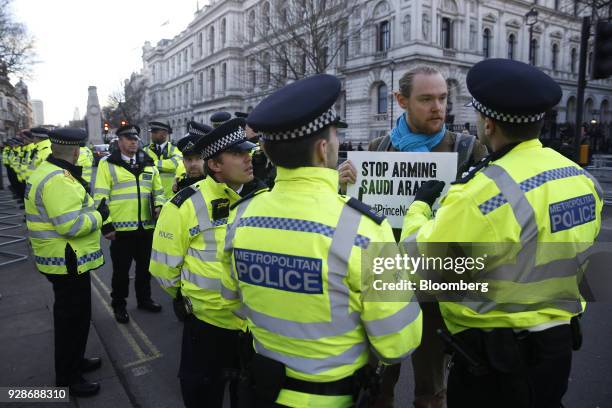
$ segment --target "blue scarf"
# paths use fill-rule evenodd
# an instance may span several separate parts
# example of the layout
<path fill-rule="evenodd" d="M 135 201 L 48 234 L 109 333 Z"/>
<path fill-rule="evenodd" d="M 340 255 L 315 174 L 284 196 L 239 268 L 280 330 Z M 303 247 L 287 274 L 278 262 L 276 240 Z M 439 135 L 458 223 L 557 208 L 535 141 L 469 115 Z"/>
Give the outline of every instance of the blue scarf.
<path fill-rule="evenodd" d="M 393 146 L 398 150 L 404 152 L 429 152 L 440 143 L 444 136 L 446 131 L 446 125 L 444 125 L 440 131 L 433 135 L 429 135 L 414 133 L 410 130 L 406 112 L 405 114 L 400 115 L 396 121 L 396 125 L 392 130 L 390 135 Z"/>

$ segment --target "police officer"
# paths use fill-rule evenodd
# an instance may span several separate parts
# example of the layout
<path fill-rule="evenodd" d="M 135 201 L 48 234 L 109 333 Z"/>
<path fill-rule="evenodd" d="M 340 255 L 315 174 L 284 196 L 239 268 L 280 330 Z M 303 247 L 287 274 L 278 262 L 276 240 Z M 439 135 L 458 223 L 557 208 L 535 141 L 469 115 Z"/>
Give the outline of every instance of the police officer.
<path fill-rule="evenodd" d="M 176 171 L 181 161 L 182 156 L 180 150 L 169 141 L 169 135 L 172 134 L 172 129 L 169 124 L 159 121 L 149 122 L 149 131 L 151 134 L 151 144 L 144 147 L 144 150 L 154 162 L 158 170 L 161 177 L 164 193 L 167 197 L 171 197 L 173 194 L 172 188 Z"/>
<path fill-rule="evenodd" d="M 33 139 L 34 147 L 30 161 L 27 176 L 28 176 L 43 162 L 44 162 L 51 152 L 50 148 L 51 144 L 48 138 L 49 130 L 45 128 L 41 127 L 36 127 L 29 130 Z"/>
<path fill-rule="evenodd" d="M 253 380 L 259 403 L 293 406 L 348 406 L 353 404 L 356 385 L 367 365 L 371 348 L 386 363 L 396 363 L 407 357 L 420 342 L 422 318 L 418 302 L 409 302 L 413 293 L 398 302 L 368 302 L 363 300 L 361 281 L 368 278 L 369 268 L 362 268 L 360 258 L 373 241 L 396 247 L 390 224 L 358 200 L 338 195 L 338 148 L 337 127 L 347 127 L 336 114 L 333 106 L 341 91 L 340 81 L 331 75 L 316 75 L 288 85 L 263 100 L 249 115 L 248 125 L 263 135 L 263 149 L 278 169 L 274 189 L 246 198 L 235 206 L 226 241 L 226 249 L 232 254 L 231 269 L 223 275 L 223 295 L 229 302 L 228 307 L 241 307 L 254 338 Z"/>
<path fill-rule="evenodd" d="M 93 163 L 94 160 L 92 151 L 87 147 L 84 140 L 80 145 L 80 150 L 79 159 L 77 163 L 78 166 L 82 167 L 82 174 L 83 178 L 89 185 L 91 182 Z"/>
<path fill-rule="evenodd" d="M 583 309 L 576 276 L 582 252 L 592 245 L 599 231 L 602 205 L 601 191 L 596 181 L 576 164 L 551 149 L 544 148 L 538 139 L 546 112 L 558 103 L 562 95 L 561 87 L 539 69 L 521 62 L 502 59 L 489 59 L 476 64 L 467 74 L 467 83 L 478 118 L 478 135 L 493 153 L 453 184 L 434 217 L 430 209 L 443 187 L 443 182 L 431 181 L 421 187 L 404 220 L 402 238 L 407 245 L 418 243 L 420 248 L 431 242 L 455 242 L 464 253 L 472 253 L 471 244 L 488 243 L 476 253 L 491 254 L 496 263 L 489 263 L 482 273 L 474 272 L 474 280 L 488 282 L 491 287 L 487 293 L 468 292 L 464 298 L 445 297 L 440 304 L 441 312 L 448 329 L 469 357 L 463 357 L 457 348 L 448 383 L 448 407 L 559 407 L 567 388 L 571 362 L 572 332 L 570 324 Z M 567 243 L 560 254 L 556 249 L 561 243 Z M 582 217 L 565 217 L 578 212 Z"/>
<path fill-rule="evenodd" d="M 91 288 L 89 271 L 96 269 L 105 262 L 100 247 L 100 229 L 109 212 L 105 202 L 100 203 L 96 209 L 93 198 L 87 193 L 75 164 L 79 154 L 79 142 L 85 139 L 87 133 L 82 129 L 62 128 L 49 132 L 52 154 L 32 174 L 29 178 L 25 203 L 27 226 L 37 269 L 44 274 L 53 286 L 55 300 L 53 309 L 55 338 L 55 369 L 57 386 L 68 386 L 71 394 L 77 396 L 89 396 L 98 393 L 100 387 L 98 383 L 86 381 L 81 374 L 99 368 L 101 364 L 100 358 L 84 358 L 91 316 Z"/>
<path fill-rule="evenodd" d="M 149 263 L 155 220 L 165 200 L 159 173 L 153 162 L 148 155 L 138 148 L 140 128 L 134 125 L 126 125 L 117 129 L 118 149 L 99 163 L 95 184 L 94 197 L 97 203 L 105 199 L 109 202 L 110 216 L 102 228 L 102 232 L 107 239 L 111 240 L 110 250 L 113 267 L 111 302 L 116 320 L 120 323 L 128 323 L 129 317 L 126 308 L 126 300 L 129 290 L 129 271 L 132 261 L 135 261 L 135 289 L 138 308 L 153 312 L 160 312 L 162 306 L 151 300 Z"/>
<path fill-rule="evenodd" d="M 223 374 L 231 369 L 239 370 L 239 337 L 244 322 L 225 307 L 220 294 L 221 260 L 230 205 L 240 200 L 239 192 L 244 184 L 253 179 L 250 152 L 254 145 L 246 140 L 243 119 L 235 118 L 220 125 L 213 131 L 201 137 L 191 151 L 200 153 L 208 168 L 206 178 L 181 190 L 164 207 L 155 231 L 150 269 L 165 290 L 174 297 L 181 296 L 189 314 L 185 319 L 179 376 L 185 407 L 222 407 L 226 379 Z M 231 404 L 235 406 L 236 384 L 230 382 Z"/>
<path fill-rule="evenodd" d="M 183 156 L 182 162 L 177 169 L 175 179 L 175 184 L 172 191 L 175 193 L 186 187 L 199 181 L 204 178 L 204 161 L 201 156 L 201 152 L 192 150 L 199 138 L 211 132 L 213 128 L 205 124 L 194 121 L 190 121 L 187 126 L 188 131 L 187 135 L 178 141 L 177 145 Z"/>

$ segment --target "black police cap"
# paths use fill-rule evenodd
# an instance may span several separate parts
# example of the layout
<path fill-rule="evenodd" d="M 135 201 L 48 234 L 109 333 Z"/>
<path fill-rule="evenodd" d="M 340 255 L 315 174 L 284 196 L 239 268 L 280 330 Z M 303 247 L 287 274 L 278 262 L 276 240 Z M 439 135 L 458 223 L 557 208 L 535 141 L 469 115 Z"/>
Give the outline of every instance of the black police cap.
<path fill-rule="evenodd" d="M 245 151 L 251 151 L 256 145 L 248 141 L 244 130 L 245 122 L 243 118 L 235 118 L 221 124 L 210 133 L 200 138 L 193 150 L 198 152 L 202 152 L 202 157 L 206 160 L 224 151 L 230 150 Z"/>
<path fill-rule="evenodd" d="M 87 139 L 87 133 L 85 129 L 79 128 L 58 128 L 53 130 L 48 133 L 51 144 L 72 145 L 77 146 L 83 141 Z"/>
<path fill-rule="evenodd" d="M 149 131 L 152 132 L 158 130 L 165 130 L 170 134 L 172 134 L 172 130 L 171 126 L 167 123 L 159 121 L 150 121 L 152 122 L 148 122 L 149 127 Z"/>
<path fill-rule="evenodd" d="M 266 98 L 253 109 L 247 120 L 248 125 L 257 132 L 261 132 L 265 140 L 286 140 L 306 137 L 319 132 L 326 127 L 332 125 L 343 128 L 347 127 L 346 123 L 342 122 L 333 107 L 341 91 L 341 83 L 337 77 L 326 74 L 319 74 L 292 83 L 278 90 Z"/>
<path fill-rule="evenodd" d="M 210 133 L 213 129 L 214 128 L 210 126 L 196 121 L 190 121 L 187 125 L 187 134 L 190 135 L 203 136 L 206 134 Z"/>
<path fill-rule="evenodd" d="M 212 122 L 213 127 L 216 127 L 223 123 L 229 121 L 231 118 L 231 114 L 228 112 L 224 111 L 220 111 L 212 114 L 210 118 L 211 124 Z"/>
<path fill-rule="evenodd" d="M 124 136 L 130 138 L 134 138 L 140 140 L 139 133 L 140 135 L 140 129 L 137 125 L 133 125 L 129 124 L 120 127 L 117 129 L 116 134 L 118 136 Z"/>
<path fill-rule="evenodd" d="M 473 98 L 470 104 L 483 115 L 502 122 L 513 123 L 533 123 L 542 120 L 546 112 L 558 104 L 562 96 L 561 87 L 551 78 L 536 67 L 517 61 L 505 59 L 489 59 L 480 62 L 473 66 L 468 73 L 466 81 L 468 89 Z"/>
<path fill-rule="evenodd" d="M 197 142 L 201 136 L 195 135 L 187 135 L 179 140 L 176 144 L 177 147 L 183 154 L 185 156 L 193 154 L 199 154 L 199 152 L 193 150 Z"/>
<path fill-rule="evenodd" d="M 235 117 L 244 118 L 246 119 L 249 115 L 249 114 L 245 112 L 241 112 L 237 111 L 238 112 L 234 112 Z"/>

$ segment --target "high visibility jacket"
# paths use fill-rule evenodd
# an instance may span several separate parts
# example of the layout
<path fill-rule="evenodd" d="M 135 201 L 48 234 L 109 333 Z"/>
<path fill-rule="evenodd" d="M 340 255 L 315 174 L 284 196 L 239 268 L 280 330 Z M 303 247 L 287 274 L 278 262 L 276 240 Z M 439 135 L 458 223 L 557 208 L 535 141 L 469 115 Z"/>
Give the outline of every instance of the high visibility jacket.
<path fill-rule="evenodd" d="M 30 176 L 35 169 L 46 160 L 51 153 L 51 143 L 49 139 L 43 139 L 38 142 L 34 144 L 34 148 L 32 153 L 32 157 L 30 161 L 26 178 Z"/>
<path fill-rule="evenodd" d="M 582 258 L 597 236 L 601 225 L 602 194 L 596 180 L 573 162 L 551 149 L 543 147 L 539 140 L 535 139 L 505 148 L 508 152 L 494 152 L 487 166 L 470 174 L 451 187 L 434 217 L 428 204 L 416 200 L 410 207 L 404 220 L 402 239 L 404 243 L 432 248 L 431 242 L 460 243 L 466 253 L 470 253 L 470 243 L 484 243 L 477 254 L 489 256 L 490 262 L 482 272 L 472 271 L 474 281 L 488 283 L 488 292 L 478 294 L 471 292 L 457 301 L 440 302 L 441 312 L 450 331 L 455 333 L 468 328 L 509 328 L 535 330 L 569 322 L 570 318 L 583 310 L 584 306 L 577 287 L 577 275 Z"/>
<path fill-rule="evenodd" d="M 120 151 L 118 150 L 109 156 L 102 159 L 99 163 L 95 182 L 94 197 L 97 206 L 105 197 L 110 210 L 110 216 L 106 221 L 102 230 L 105 234 L 114 230 L 119 231 L 134 231 L 141 227 L 145 229 L 154 229 L 155 221 L 151 213 L 151 202 L 154 207 L 161 206 L 165 203 L 165 199 L 159 174 L 157 170 L 147 156 L 140 153 L 144 158 L 137 170 L 131 170 L 128 165 L 122 160 Z"/>
<path fill-rule="evenodd" d="M 373 215 L 365 205 L 354 199 L 338 195 L 338 174 L 336 170 L 314 167 L 305 167 L 291 170 L 279 167 L 273 191 L 259 194 L 238 204 L 231 214 L 226 241 L 226 249 L 231 256 L 230 272 L 224 273 L 222 294 L 231 308 L 240 308 L 254 337 L 254 345 L 256 352 L 285 364 L 287 376 L 311 382 L 330 382 L 351 376 L 368 362 L 370 346 L 385 363 L 397 363 L 408 356 L 421 342 L 422 314 L 410 290 L 402 301 L 367 301 L 363 299 L 362 281 L 371 273 L 371 268 L 362 266 L 361 258 L 372 243 L 387 243 L 397 251 L 391 227 L 386 219 Z M 352 404 L 351 396 L 330 396 L 312 395 L 283 389 L 276 402 L 290 406 L 348 406 Z"/>
<path fill-rule="evenodd" d="M 23 146 L 18 164 L 18 167 L 16 171 L 19 182 L 25 182 L 27 175 L 32 152 L 34 148 L 34 144 L 30 143 L 30 144 Z"/>
<path fill-rule="evenodd" d="M 25 201 L 26 223 L 38 270 L 48 274 L 67 274 L 67 265 L 76 265 L 79 274 L 100 267 L 105 262 L 100 247 L 100 229 L 102 225 L 102 218 L 94 205 L 94 201 L 81 184 L 71 174 L 66 163 L 50 157 L 50 161 L 43 162 L 31 175 L 26 185 Z"/>
<path fill-rule="evenodd" d="M 182 163 L 182 153 L 177 147 L 168 141 L 164 149 L 158 156 L 153 149 L 153 144 L 144 147 L 144 150 L 154 162 L 160 174 L 164 192 L 167 197 L 172 197 L 173 195 L 172 186 L 174 181 L 176 170 L 180 163 Z"/>
<path fill-rule="evenodd" d="M 9 158 L 11 149 L 9 146 L 5 146 L 2 150 L 2 161 L 4 165 L 9 165 Z"/>
<path fill-rule="evenodd" d="M 93 154 L 88 147 L 80 147 L 80 152 L 78 160 L 77 165 L 82 167 L 82 178 L 89 183 L 91 182 L 93 162 Z"/>
<path fill-rule="evenodd" d="M 224 183 L 218 183 L 211 177 L 207 177 L 180 192 L 164 205 L 154 235 L 150 271 L 158 280 L 163 288 L 174 297 L 179 286 L 182 296 L 188 298 L 192 305 L 194 314 L 198 319 L 219 327 L 229 329 L 242 329 L 245 323 L 225 307 L 221 295 L 222 258 L 226 233 L 226 225 L 230 206 L 241 197 Z"/>

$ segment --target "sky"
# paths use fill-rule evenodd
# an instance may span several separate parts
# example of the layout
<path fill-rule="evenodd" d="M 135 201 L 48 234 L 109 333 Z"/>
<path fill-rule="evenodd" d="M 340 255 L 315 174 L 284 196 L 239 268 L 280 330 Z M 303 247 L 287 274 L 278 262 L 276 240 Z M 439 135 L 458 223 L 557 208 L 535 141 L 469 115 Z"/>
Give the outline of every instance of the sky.
<path fill-rule="evenodd" d="M 85 115 L 89 86 L 96 86 L 101 107 L 107 104 L 108 95 L 121 89 L 122 81 L 142 68 L 142 47 L 145 41 L 150 41 L 153 46 L 162 38 L 172 38 L 186 28 L 193 19 L 198 0 L 13 0 L 11 7 L 15 20 L 25 24 L 29 32 L 35 39 L 37 64 L 33 67 L 29 77 L 23 78 L 29 90 L 31 99 L 43 100 L 46 124 L 66 124 L 73 119 L 74 111 L 78 107 L 81 117 Z M 200 7 L 205 1 L 199 0 Z"/>

